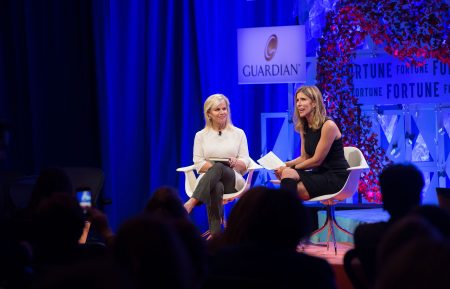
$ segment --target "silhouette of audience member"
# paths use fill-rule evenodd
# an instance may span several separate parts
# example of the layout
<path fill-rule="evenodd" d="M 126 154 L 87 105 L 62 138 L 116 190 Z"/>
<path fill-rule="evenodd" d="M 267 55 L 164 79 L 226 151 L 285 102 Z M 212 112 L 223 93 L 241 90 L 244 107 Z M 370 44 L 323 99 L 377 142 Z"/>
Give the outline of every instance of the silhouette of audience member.
<path fill-rule="evenodd" d="M 82 210 L 74 196 L 60 194 L 56 194 L 40 202 L 33 215 L 33 225 L 32 244 L 34 255 L 34 262 L 38 269 L 44 269 L 48 267 L 54 266 L 71 264 L 80 257 L 80 253 L 78 240 L 82 233 L 84 225 L 84 218 Z"/>
<path fill-rule="evenodd" d="M 189 216 L 183 205 L 183 203 L 176 189 L 172 187 L 164 186 L 155 190 L 146 205 L 144 211 L 144 213 L 164 219 L 172 226 L 187 251 L 193 273 L 192 279 L 193 283 L 192 288 L 199 288 L 205 276 L 207 267 L 207 262 L 206 245 L 195 225 L 190 221 Z"/>
<path fill-rule="evenodd" d="M 450 268 L 450 247 L 449 242 L 430 240 L 419 240 L 409 244 L 399 252 L 393 256 L 391 261 L 385 265 L 375 285 L 374 289 L 393 289 L 400 288 L 423 289 L 433 288 L 437 289 L 442 288 L 448 288 L 450 283 L 450 274 L 448 274 L 448 268 Z"/>
<path fill-rule="evenodd" d="M 32 191 L 28 208 L 33 209 L 38 206 L 41 201 L 55 194 L 63 194 L 74 195 L 74 190 L 73 185 L 69 177 L 63 169 L 55 167 L 50 167 L 42 170 L 37 179 Z"/>
<path fill-rule="evenodd" d="M 394 164 L 389 166 L 384 169 L 379 177 L 380 187 L 383 203 L 383 208 L 389 213 L 390 217 L 389 222 L 380 222 L 368 224 L 362 224 L 357 227 L 354 234 L 354 238 L 355 250 L 358 255 L 368 282 L 372 285 L 376 274 L 376 252 L 379 246 L 381 240 L 387 229 L 394 223 L 406 215 L 414 208 L 420 205 L 422 192 L 424 181 L 421 171 L 412 164 L 407 163 L 403 164 Z"/>
<path fill-rule="evenodd" d="M 450 266 L 450 244 L 446 238 L 445 240 L 439 230 L 425 219 L 415 214 L 410 214 L 394 224 L 387 230 L 386 234 L 381 243 L 379 248 L 377 261 L 379 272 L 376 279 L 374 288 L 379 289 L 410 288 L 416 289 L 439 288 L 448 288 L 450 281 L 450 276 L 447 271 Z"/>
<path fill-rule="evenodd" d="M 278 190 L 268 189 L 264 187 L 257 187 L 248 191 L 237 203 L 233 209 L 229 217 L 228 226 L 225 236 L 227 244 L 239 244 L 251 242 L 263 243 L 291 249 L 296 249 L 301 239 L 310 233 L 310 227 L 309 220 L 302 202 L 293 194 L 288 193 L 286 190 Z"/>
<path fill-rule="evenodd" d="M 145 207 L 144 211 L 150 213 L 159 215 L 162 217 L 168 217 L 176 219 L 188 219 L 188 214 L 176 189 L 166 186 L 164 186 L 157 189 L 153 192 L 152 197 L 148 201 Z"/>
<path fill-rule="evenodd" d="M 177 235 L 175 237 L 181 241 L 181 245 L 187 253 L 187 261 L 192 271 L 190 281 L 192 282 L 188 288 L 198 288 L 203 281 L 206 270 L 206 251 L 204 242 L 200 236 L 199 232 L 195 226 L 190 220 L 176 189 L 169 187 L 160 187 L 154 192 L 144 208 L 144 214 L 150 218 L 155 218 L 163 220 L 166 225 Z M 96 229 L 99 234 L 106 240 L 106 246 L 114 248 L 117 238 L 109 227 L 108 220 L 105 214 L 91 207 L 88 212 L 89 219 L 92 223 L 92 227 Z"/>
<path fill-rule="evenodd" d="M 18 242 L 25 241 L 29 241 L 32 230 L 33 216 L 37 207 L 39 206 L 41 202 L 55 195 L 62 194 L 70 196 L 74 196 L 73 186 L 71 181 L 67 174 L 61 169 L 53 167 L 43 169 L 38 177 L 31 193 L 30 199 L 27 206 L 24 209 L 18 210 L 10 221 L 10 227 L 11 229 L 10 236 Z"/>
<path fill-rule="evenodd" d="M 224 234 L 225 247 L 219 251 L 211 258 L 210 269 L 204 288 L 335 288 L 333 272 L 329 264 L 324 260 L 297 252 L 297 247 L 300 241 L 310 233 L 310 229 L 306 211 L 300 199 L 295 192 L 284 190 L 276 190 L 263 187 L 257 187 L 251 189 L 237 202 L 230 215 L 227 227 Z"/>
<path fill-rule="evenodd" d="M 388 262 L 390 258 L 411 241 L 421 239 L 439 239 L 443 237 L 435 227 L 422 217 L 415 215 L 408 215 L 398 221 L 388 228 L 380 242 L 376 255 L 376 268 L 381 269 Z"/>
<path fill-rule="evenodd" d="M 450 213 L 442 208 L 431 205 L 423 205 L 415 208 L 406 216 L 398 221 L 389 228 L 381 241 L 377 255 L 377 259 L 378 277 L 376 282 L 380 288 L 394 288 L 393 285 L 403 284 L 404 288 L 440 288 L 433 285 L 446 284 L 447 287 L 449 283 L 437 283 L 435 279 L 442 281 L 449 280 L 447 276 L 440 276 L 441 274 L 448 275 L 442 271 L 441 266 L 445 266 L 450 263 L 449 257 L 448 244 L 450 233 Z M 442 249 L 442 256 L 436 251 L 436 247 Z M 438 268 L 433 265 L 439 262 Z M 419 250 L 426 253 L 418 252 L 414 250 Z M 414 274 L 414 276 L 408 276 L 408 274 Z"/>
<path fill-rule="evenodd" d="M 149 215 L 141 215 L 125 222 L 120 228 L 117 234 L 114 244 L 114 256 L 122 276 L 124 284 L 128 284 L 135 288 L 189 288 L 193 282 L 189 279 L 192 275 L 191 268 L 189 265 L 188 257 L 184 247 L 173 228 L 163 220 Z"/>
<path fill-rule="evenodd" d="M 62 267 L 56 267 L 43 274 L 39 280 L 35 281 L 32 288 L 35 289 L 58 289 L 62 288 L 67 289 L 135 289 L 129 285 L 131 284 L 121 284 L 116 269 L 108 262 L 96 260 L 88 260 L 86 261 Z"/>
<path fill-rule="evenodd" d="M 0 282 L 11 284 L 16 284 L 23 283 L 22 280 L 27 280 L 29 274 L 27 272 L 32 266 L 31 262 L 33 255 L 30 244 L 34 227 L 34 215 L 36 210 L 43 201 L 55 195 L 62 194 L 69 196 L 73 196 L 73 191 L 72 184 L 69 178 L 62 169 L 55 168 L 48 168 L 42 170 L 34 185 L 28 205 L 22 209 L 17 209 L 11 217 L 2 226 L 2 233 L 0 239 Z"/>
<path fill-rule="evenodd" d="M 44 200 L 55 195 L 63 194 L 71 196 L 75 196 L 74 187 L 70 178 L 64 169 L 56 167 L 50 167 L 42 170 L 33 188 L 29 204 L 26 209 L 25 214 L 29 214 Z M 91 208 L 89 213 L 90 217 L 90 222 L 95 216 L 99 219 L 103 216 L 107 222 L 106 216 L 94 208 Z M 85 243 L 90 227 L 90 223 L 86 222 L 83 234 L 80 239 L 80 243 Z M 98 219 L 96 223 L 100 222 Z"/>
<path fill-rule="evenodd" d="M 410 216 L 417 216 L 422 218 L 432 225 L 442 236 L 446 238 L 450 237 L 450 211 L 435 205 L 431 205 L 422 205 L 415 208 L 407 215 Z"/>
<path fill-rule="evenodd" d="M 390 215 L 390 221 L 394 221 L 404 216 L 414 208 L 420 205 L 422 196 L 422 191 L 424 184 L 424 179 L 420 170 L 412 164 L 394 164 L 384 169 L 381 174 L 379 180 L 383 203 L 383 207 Z"/>

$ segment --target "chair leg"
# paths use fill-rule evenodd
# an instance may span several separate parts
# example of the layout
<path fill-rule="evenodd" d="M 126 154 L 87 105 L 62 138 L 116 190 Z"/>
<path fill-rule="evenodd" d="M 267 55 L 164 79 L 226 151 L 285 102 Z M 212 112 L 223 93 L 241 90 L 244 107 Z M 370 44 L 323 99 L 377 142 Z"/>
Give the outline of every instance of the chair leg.
<path fill-rule="evenodd" d="M 337 251 L 336 238 L 334 227 L 334 226 L 331 225 L 330 228 L 332 238 L 335 254 L 336 255 L 337 255 Z M 329 249 L 329 243 L 327 240 L 327 245 L 328 245 L 327 249 Z"/>
<path fill-rule="evenodd" d="M 322 226 L 311 234 L 311 237 L 318 234 L 324 230 L 326 227 L 327 229 L 327 245 L 326 243 L 327 250 L 329 250 L 329 246 L 330 238 L 330 236 L 333 242 L 335 253 L 337 256 L 337 244 L 336 240 L 335 227 L 342 232 L 349 235 L 349 236 L 353 236 L 353 234 L 343 228 L 337 223 L 335 215 L 335 205 L 333 204 L 331 205 L 327 205 L 326 208 L 326 220 Z M 316 245 L 320 245 L 318 244 L 313 244 Z"/>
<path fill-rule="evenodd" d="M 329 206 L 326 206 L 326 211 L 327 211 L 326 215 L 326 219 L 324 223 L 320 228 L 313 231 L 310 237 L 312 237 L 322 232 L 323 230 L 328 229 L 327 238 L 327 243 L 326 245 L 322 244 L 316 244 L 309 241 L 305 243 L 308 244 L 318 246 L 326 246 L 328 251 L 328 243 L 330 231 L 329 230 L 331 222 L 332 221 L 330 217 L 329 210 Z M 302 248 L 304 252 L 304 247 L 302 244 Z"/>
<path fill-rule="evenodd" d="M 339 224 L 336 219 L 335 214 L 335 208 L 336 207 L 332 206 L 331 211 L 331 215 L 332 221 L 331 221 L 333 229 L 335 227 L 342 232 L 350 236 L 353 236 L 353 234 L 349 232 L 349 231 L 345 229 L 341 226 Z M 336 238 L 334 243 L 335 251 L 336 256 L 337 254 Z"/>
<path fill-rule="evenodd" d="M 335 223 L 334 216 L 334 206 L 330 205 L 328 206 L 327 207 L 327 218 L 329 226 L 328 225 L 327 242 L 327 250 L 329 250 L 330 236 L 333 243 L 335 251 L 336 256 L 337 254 L 336 241 L 336 237 L 334 228 L 333 224 Z"/>
<path fill-rule="evenodd" d="M 335 209 L 333 205 L 331 205 L 330 208 L 330 212 L 331 220 L 330 224 L 331 232 L 333 240 L 334 249 L 335 251 L 335 255 L 337 255 L 336 237 L 334 227 L 333 225 L 336 224 L 335 218 L 335 214 L 334 209 Z"/>
<path fill-rule="evenodd" d="M 326 243 L 327 251 L 329 250 L 329 242 L 332 231 L 332 226 L 330 226 L 332 225 L 328 226 L 327 235 Z"/>
<path fill-rule="evenodd" d="M 311 237 L 316 235 L 322 232 L 329 224 L 331 219 L 329 218 L 328 205 L 327 208 L 326 219 L 323 225 L 318 229 L 312 232 Z"/>

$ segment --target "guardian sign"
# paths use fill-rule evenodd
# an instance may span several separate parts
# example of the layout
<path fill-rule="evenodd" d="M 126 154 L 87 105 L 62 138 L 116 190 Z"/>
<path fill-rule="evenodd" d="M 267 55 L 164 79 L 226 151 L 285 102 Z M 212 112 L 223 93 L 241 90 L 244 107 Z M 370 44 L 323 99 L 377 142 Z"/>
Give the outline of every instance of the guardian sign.
<path fill-rule="evenodd" d="M 306 82 L 306 60 L 305 37 L 305 26 L 297 25 L 295 26 L 282 26 L 238 29 L 237 35 L 238 51 L 238 78 L 239 84 L 283 83 L 302 83 Z"/>

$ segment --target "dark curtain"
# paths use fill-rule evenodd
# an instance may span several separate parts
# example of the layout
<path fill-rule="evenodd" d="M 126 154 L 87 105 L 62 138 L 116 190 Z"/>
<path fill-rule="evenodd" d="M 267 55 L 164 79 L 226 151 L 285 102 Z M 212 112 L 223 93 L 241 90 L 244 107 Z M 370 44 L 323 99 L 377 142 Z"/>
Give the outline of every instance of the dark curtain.
<path fill-rule="evenodd" d="M 100 166 L 99 128 L 97 118 L 96 82 L 94 60 L 95 54 L 92 29 L 91 4 L 90 0 L 52 1 L 13 0 L 1 1 L 0 14 L 1 23 L 0 48 L 0 119 L 9 123 L 11 132 L 8 163 L 2 164 L 5 169 L 16 170 L 26 174 L 36 173 L 43 167 L 52 165 L 73 166 L 87 165 L 92 166 Z"/>
<path fill-rule="evenodd" d="M 114 228 L 127 217 L 140 211 L 153 190 L 162 185 L 176 186 L 184 200 L 184 176 L 177 173 L 175 168 L 192 164 L 192 148 L 195 132 L 203 128 L 202 103 L 210 94 L 221 92 L 230 98 L 233 123 L 246 131 L 251 157 L 256 160 L 261 155 L 260 113 L 287 111 L 287 85 L 237 85 L 237 28 L 296 24 L 294 1 L 259 0 L 251 1 L 165 0 L 73 0 L 57 1 L 10 0 L 1 2 L 0 68 L 1 118 L 8 120 L 12 125 L 11 154 L 11 165 L 29 172 L 35 172 L 46 165 L 85 165 L 102 166 L 106 174 L 105 194 L 114 201 L 107 210 Z M 200 226 L 205 226 L 206 217 L 202 209 L 194 212 L 194 217 Z"/>

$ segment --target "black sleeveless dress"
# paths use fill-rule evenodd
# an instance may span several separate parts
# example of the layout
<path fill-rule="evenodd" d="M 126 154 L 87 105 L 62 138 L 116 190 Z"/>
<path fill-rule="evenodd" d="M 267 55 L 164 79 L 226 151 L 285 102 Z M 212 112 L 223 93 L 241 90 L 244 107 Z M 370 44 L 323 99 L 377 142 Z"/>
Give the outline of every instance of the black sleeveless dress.
<path fill-rule="evenodd" d="M 344 153 L 342 139 L 339 139 L 334 141 L 329 151 L 322 164 L 317 168 L 305 170 L 301 169 L 296 169 L 311 199 L 319 196 L 338 192 L 344 185 L 349 173 L 347 170 L 349 166 L 345 158 Z M 305 130 L 303 139 L 305 143 L 304 145 L 305 151 L 309 156 L 313 156 L 321 136 L 322 125 L 319 130 L 314 130 L 307 127 Z M 327 119 L 324 121 L 332 121 L 331 119 Z"/>

